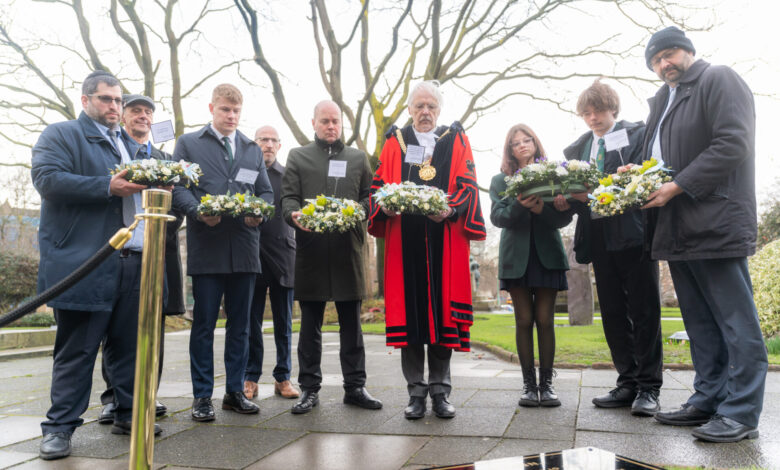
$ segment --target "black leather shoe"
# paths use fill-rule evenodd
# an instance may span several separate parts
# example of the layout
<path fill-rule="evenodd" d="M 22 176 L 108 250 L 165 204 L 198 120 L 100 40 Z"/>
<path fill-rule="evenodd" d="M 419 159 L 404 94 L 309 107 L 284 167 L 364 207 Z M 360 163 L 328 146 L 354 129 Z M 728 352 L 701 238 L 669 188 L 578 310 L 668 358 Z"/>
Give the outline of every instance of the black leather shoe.
<path fill-rule="evenodd" d="M 663 424 L 679 426 L 688 426 L 701 425 L 707 423 L 713 415 L 704 412 L 685 402 L 678 410 L 667 412 L 657 412 L 654 416 L 657 421 Z"/>
<path fill-rule="evenodd" d="M 56 432 L 44 435 L 40 445 L 39 454 L 40 458 L 44 460 L 52 460 L 66 457 L 70 455 L 71 451 L 71 434 L 64 432 Z"/>
<path fill-rule="evenodd" d="M 636 391 L 633 389 L 625 387 L 617 387 L 606 394 L 592 398 L 592 402 L 595 406 L 603 408 L 612 408 L 627 407 L 631 406 L 636 398 Z"/>
<path fill-rule="evenodd" d="M 115 403 L 111 402 L 103 406 L 99 414 L 98 419 L 99 424 L 112 424 L 114 421 L 114 414 L 116 407 Z"/>
<path fill-rule="evenodd" d="M 365 387 L 358 388 L 346 391 L 343 399 L 343 403 L 348 404 L 355 405 L 365 409 L 382 409 L 382 402 L 371 396 L 367 391 Z"/>
<path fill-rule="evenodd" d="M 236 392 L 226 393 L 223 398 L 222 407 L 223 410 L 231 410 L 243 414 L 255 414 L 259 412 L 259 406 L 246 398 L 242 391 Z"/>
<path fill-rule="evenodd" d="M 317 392 L 309 391 L 303 391 L 300 400 L 292 407 L 291 414 L 304 414 L 310 412 L 314 407 L 318 405 L 319 401 Z"/>
<path fill-rule="evenodd" d="M 405 408 L 404 413 L 405 418 L 411 420 L 419 419 L 425 416 L 426 408 L 426 397 L 412 396 L 411 395 L 408 406 Z"/>
<path fill-rule="evenodd" d="M 156 401 L 156 417 L 160 417 L 165 415 L 167 412 L 167 408 L 165 405 L 158 401 Z"/>
<path fill-rule="evenodd" d="M 658 391 L 654 390 L 642 390 L 637 395 L 631 406 L 631 414 L 635 416 L 654 416 L 660 409 L 660 405 L 658 397 Z"/>
<path fill-rule="evenodd" d="M 195 398 L 192 405 L 191 416 L 194 421 L 202 422 L 213 421 L 215 418 L 214 408 L 210 398 Z"/>
<path fill-rule="evenodd" d="M 112 434 L 123 435 L 130 435 L 132 428 L 132 421 L 115 421 L 112 427 L 111 432 Z M 162 430 L 160 426 L 154 423 L 154 435 L 157 436 L 161 434 Z"/>
<path fill-rule="evenodd" d="M 455 409 L 453 405 L 449 402 L 447 396 L 443 393 L 439 393 L 432 396 L 432 409 L 435 415 L 439 418 L 449 419 L 455 417 Z"/>
<path fill-rule="evenodd" d="M 692 435 L 701 440 L 720 443 L 737 442 L 743 439 L 756 439 L 759 435 L 757 428 L 744 425 L 727 417 L 715 414 L 709 422 L 692 430 Z"/>

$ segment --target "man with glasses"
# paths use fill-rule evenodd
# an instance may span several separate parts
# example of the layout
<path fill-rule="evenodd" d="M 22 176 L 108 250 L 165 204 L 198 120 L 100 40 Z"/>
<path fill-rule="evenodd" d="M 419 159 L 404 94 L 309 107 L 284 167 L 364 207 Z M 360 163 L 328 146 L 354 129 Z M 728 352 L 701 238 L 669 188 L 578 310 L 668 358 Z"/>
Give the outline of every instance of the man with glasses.
<path fill-rule="evenodd" d="M 729 67 L 712 65 L 696 58 L 693 43 L 677 27 L 668 27 L 652 35 L 645 50 L 646 65 L 665 83 L 651 100 L 644 145 L 645 158 L 655 157 L 675 172 L 674 179 L 650 195 L 646 208 L 659 207 L 657 223 L 652 241 L 652 258 L 668 260 L 690 345 L 695 373 L 694 392 L 678 410 L 657 413 L 654 418 L 663 424 L 686 426 L 700 425 L 691 432 L 693 436 L 705 441 L 734 442 L 758 437 L 757 427 L 762 407 L 768 362 L 753 296 L 747 258 L 755 252 L 757 230 L 755 188 L 755 107 L 752 93 L 740 76 Z"/>
<path fill-rule="evenodd" d="M 263 272 L 257 276 L 250 315 L 249 356 L 244 379 L 244 393 L 249 399 L 258 395 L 258 381 L 262 371 L 262 364 L 264 353 L 262 324 L 265 311 L 267 292 L 270 301 L 273 320 L 273 327 L 276 350 L 276 364 L 273 370 L 274 384 L 274 394 L 291 399 L 299 397 L 299 393 L 290 382 L 291 366 L 292 311 L 294 278 L 295 252 L 296 245 L 294 229 L 283 221 L 281 205 L 281 184 L 285 169 L 276 158 L 281 145 L 278 133 L 272 126 L 263 126 L 256 130 L 255 141 L 262 150 L 265 165 L 274 194 L 275 216 L 261 227 L 261 244 L 259 256 Z"/>
<path fill-rule="evenodd" d="M 32 151 L 32 181 L 41 198 L 41 223 L 39 232 L 40 262 L 38 278 L 39 293 L 46 290 L 74 271 L 103 246 L 118 229 L 131 224 L 136 213 L 142 212 L 139 193 L 145 186 L 127 182 L 125 170 L 111 177 L 108 170 L 123 162 L 129 162 L 140 146 L 119 126 L 122 104 L 120 81 L 105 71 L 95 71 L 87 76 L 82 85 L 82 112 L 76 120 L 52 124 L 44 130 Z M 78 283 L 48 303 L 53 309 L 58 325 L 53 356 L 51 395 L 52 404 L 42 425 L 43 439 L 40 446 L 40 457 L 45 460 L 67 457 L 71 451 L 71 434 L 83 421 L 80 417 L 89 405 L 93 368 L 101 341 L 105 338 L 104 354 L 111 365 L 108 371 L 116 396 L 115 420 L 121 423 L 130 423 L 132 408 L 143 226 L 139 225 L 132 238 L 119 253 L 112 255 Z M 125 434 L 115 426 L 112 433 Z"/>

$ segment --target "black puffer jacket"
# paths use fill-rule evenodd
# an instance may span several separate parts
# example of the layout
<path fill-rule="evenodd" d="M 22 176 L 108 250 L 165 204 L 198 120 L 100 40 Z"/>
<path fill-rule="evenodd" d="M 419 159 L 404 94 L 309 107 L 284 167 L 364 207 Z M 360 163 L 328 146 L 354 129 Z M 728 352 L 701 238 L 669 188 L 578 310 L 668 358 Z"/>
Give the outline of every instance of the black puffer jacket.
<path fill-rule="evenodd" d="M 575 201 L 572 204 L 578 215 L 574 244 L 575 257 L 578 263 L 585 264 L 591 262 L 591 247 L 592 231 L 597 230 L 603 231 L 603 238 L 606 242 L 606 251 L 618 251 L 642 245 L 643 241 L 643 227 L 642 212 L 634 211 L 622 215 L 592 220 L 589 206 Z M 642 159 L 642 144 L 645 132 L 645 126 L 641 121 L 634 123 L 623 120 L 617 123 L 614 130 L 626 129 L 630 144 L 622 149 L 609 151 L 605 155 L 604 169 L 606 173 L 615 173 L 619 166 L 630 163 L 640 163 Z M 572 144 L 563 151 L 567 160 L 583 159 L 583 154 L 587 151 L 586 161 L 589 158 L 592 132 L 587 132 L 580 137 Z"/>
<path fill-rule="evenodd" d="M 713 66 L 699 59 L 683 74 L 676 96 L 660 129 L 661 149 L 665 164 L 676 172 L 674 180 L 685 191 L 660 208 L 652 245 L 653 259 L 684 260 L 723 258 L 751 256 L 755 251 L 756 233 L 755 168 L 755 111 L 752 93 L 744 81 L 730 68 L 723 66 Z M 663 86 L 649 102 L 651 111 L 648 120 L 648 129 L 654 129 L 662 114 L 669 94 L 669 86 Z M 649 157 L 652 134 L 648 131 L 644 144 L 645 154 Z"/>

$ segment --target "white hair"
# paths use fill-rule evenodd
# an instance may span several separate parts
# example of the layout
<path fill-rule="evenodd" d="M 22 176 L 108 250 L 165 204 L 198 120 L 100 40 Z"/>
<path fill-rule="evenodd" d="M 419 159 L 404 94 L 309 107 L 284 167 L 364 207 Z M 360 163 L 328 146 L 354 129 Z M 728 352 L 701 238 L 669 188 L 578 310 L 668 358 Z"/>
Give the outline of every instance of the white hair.
<path fill-rule="evenodd" d="M 408 98 L 407 106 L 411 106 L 414 98 L 416 94 L 423 91 L 428 93 L 433 96 L 436 100 L 440 108 L 443 107 L 443 97 L 439 89 L 440 83 L 436 80 L 428 80 L 417 83 L 413 88 Z"/>

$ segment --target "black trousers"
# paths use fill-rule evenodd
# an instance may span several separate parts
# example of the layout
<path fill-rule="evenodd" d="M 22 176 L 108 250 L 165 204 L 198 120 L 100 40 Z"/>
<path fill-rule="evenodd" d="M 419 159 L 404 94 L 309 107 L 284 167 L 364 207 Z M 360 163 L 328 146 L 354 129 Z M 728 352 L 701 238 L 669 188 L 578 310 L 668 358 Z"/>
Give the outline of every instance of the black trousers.
<path fill-rule="evenodd" d="M 365 362 L 365 352 L 360 321 L 361 299 L 352 301 L 336 301 L 335 305 L 337 310 L 340 328 L 340 350 L 339 355 L 344 382 L 344 390 L 351 390 L 365 386 L 366 381 Z M 299 383 L 302 390 L 316 392 L 320 390 L 322 379 L 321 363 L 322 351 L 322 334 L 321 330 L 326 302 L 322 301 L 299 301 L 301 309 L 301 325 L 297 350 L 299 363 Z"/>
<path fill-rule="evenodd" d="M 660 312 L 659 273 L 658 262 L 643 258 L 641 246 L 618 251 L 607 251 L 600 230 L 593 230 L 592 258 L 604 332 L 615 367 L 618 373 L 617 386 L 641 390 L 658 390 L 662 387 L 663 357 Z"/>
<path fill-rule="evenodd" d="M 108 357 L 110 366 L 108 372 L 115 391 L 117 405 L 116 416 L 118 421 L 127 421 L 131 419 L 133 395 L 141 258 L 140 254 L 121 258 L 117 297 L 112 311 L 80 311 L 56 309 L 57 331 L 54 348 L 51 393 L 51 405 L 41 426 L 43 435 L 56 432 L 72 432 L 84 422 L 80 417 L 88 407 L 92 383 L 92 373 L 99 347 L 105 337 L 106 342 L 104 354 Z"/>
<path fill-rule="evenodd" d="M 104 351 L 101 362 L 101 371 L 103 379 L 106 385 L 106 389 L 102 393 L 100 398 L 102 405 L 106 405 L 110 403 L 115 403 L 115 397 L 114 388 L 111 383 L 109 371 L 111 365 L 107 363 L 107 354 L 105 354 L 105 339 L 102 344 L 102 348 Z M 159 389 L 163 369 L 164 349 L 165 325 L 164 315 L 160 332 L 158 363 L 159 361 L 158 374 L 158 380 L 157 389 Z"/>

